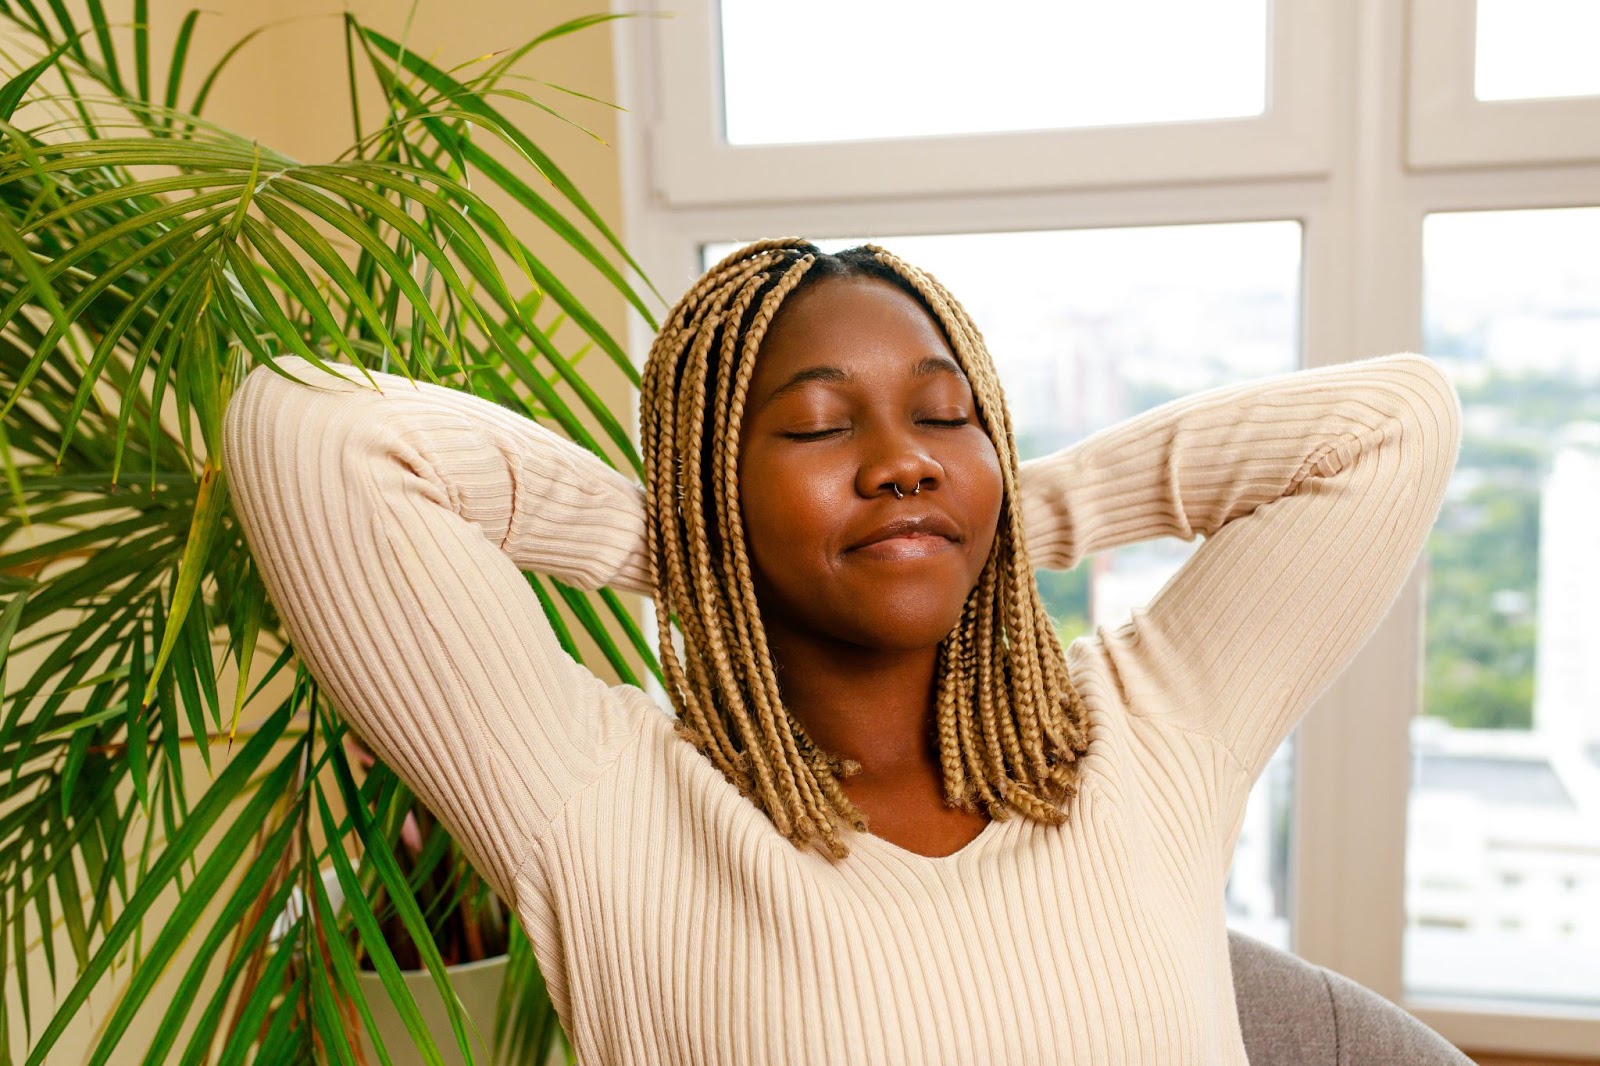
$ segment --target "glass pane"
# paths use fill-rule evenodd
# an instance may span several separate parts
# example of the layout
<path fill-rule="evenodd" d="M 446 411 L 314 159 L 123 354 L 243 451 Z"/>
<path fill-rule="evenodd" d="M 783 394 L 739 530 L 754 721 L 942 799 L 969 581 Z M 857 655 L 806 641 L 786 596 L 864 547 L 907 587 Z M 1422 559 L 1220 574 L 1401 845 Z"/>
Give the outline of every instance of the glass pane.
<path fill-rule="evenodd" d="M 1266 100 L 1267 0 L 1121 0 L 1117 3 L 1061 3 L 1056 0 L 993 0 L 981 7 L 952 0 L 812 0 L 801 9 L 767 0 L 720 0 L 726 137 L 731 144 L 804 143 L 1210 119 L 1261 114 Z"/>
<path fill-rule="evenodd" d="M 1593 95 L 1600 94 L 1600 5 L 1594 0 L 1477 0 L 1475 95 L 1480 101 Z"/>
<path fill-rule="evenodd" d="M 1429 545 L 1423 713 L 1413 724 L 1413 776 L 1409 815 L 1405 980 L 1408 992 L 1600 1005 L 1600 494 L 1600 208 L 1432 215 L 1425 222 L 1425 350 L 1449 364 L 1466 412 L 1461 457 Z"/>
<path fill-rule="evenodd" d="M 1046 454 L 1158 404 L 1204 389 L 1297 367 L 1301 226 L 1285 221 L 1097 230 L 873 238 L 939 278 L 963 303 L 984 335 L 1003 381 L 1022 458 Z M 1065 644 L 1097 624 L 1113 628 L 1153 597 L 1198 546 L 1171 537 L 1091 556 L 1071 572 L 1039 571 L 1040 590 Z M 1251 796 L 1226 895 L 1230 924 L 1285 948 L 1288 943 L 1288 825 L 1292 758 L 1287 742 L 1272 761 Z M 707 267 L 737 246 L 729 244 L 705 248 Z M 816 242 L 832 252 L 861 241 L 851 239 Z"/>

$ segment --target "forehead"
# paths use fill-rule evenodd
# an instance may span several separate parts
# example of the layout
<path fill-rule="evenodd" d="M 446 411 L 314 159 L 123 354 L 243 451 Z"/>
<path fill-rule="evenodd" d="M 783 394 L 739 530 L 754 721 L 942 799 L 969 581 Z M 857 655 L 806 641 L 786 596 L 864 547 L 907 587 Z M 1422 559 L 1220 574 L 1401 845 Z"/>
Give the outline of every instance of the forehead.
<path fill-rule="evenodd" d="M 761 344 L 753 387 L 779 374 L 813 365 L 828 364 L 848 370 L 873 364 L 905 361 L 907 369 L 931 355 L 954 355 L 939 326 L 914 298 L 886 280 L 860 276 L 824 279 L 785 299 Z"/>

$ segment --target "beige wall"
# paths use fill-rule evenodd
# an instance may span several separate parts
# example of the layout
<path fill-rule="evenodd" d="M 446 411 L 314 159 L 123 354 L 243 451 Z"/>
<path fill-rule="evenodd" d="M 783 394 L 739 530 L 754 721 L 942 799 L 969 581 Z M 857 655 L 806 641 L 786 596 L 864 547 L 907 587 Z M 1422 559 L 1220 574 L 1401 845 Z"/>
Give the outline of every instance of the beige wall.
<path fill-rule="evenodd" d="M 333 159 L 352 139 L 338 0 L 211 0 L 194 42 L 184 98 L 187 102 L 204 71 L 229 43 L 258 24 L 286 20 L 249 45 L 219 82 L 208 111 L 211 119 L 307 162 Z M 606 9 L 604 0 L 519 3 L 512 0 L 423 0 L 408 33 L 409 46 L 444 68 L 517 45 L 568 18 Z M 614 113 L 607 108 L 539 87 L 512 83 L 548 102 L 598 135 L 599 141 L 515 101 L 500 103 L 557 161 L 603 216 L 620 231 L 621 210 Z M 519 68 L 544 80 L 604 99 L 613 98 L 611 31 L 601 25 L 541 46 Z M 624 302 L 610 288 L 530 222 L 522 221 L 522 235 L 619 339 L 625 336 Z M 93 1044 L 96 1027 L 105 1017 L 124 971 L 107 979 L 50 1057 L 50 1062 L 77 1062 Z M 586 374 L 602 398 L 630 425 L 633 398 L 624 376 L 597 355 L 584 362 Z M 169 42 L 190 2 L 153 1 L 150 6 L 155 69 L 164 72 Z M 356 8 L 376 29 L 396 38 L 404 32 L 408 1 L 370 0 Z M 35 1029 L 49 1020 L 53 1001 L 42 951 L 34 950 L 30 972 Z M 146 1046 L 149 1030 L 169 1002 L 171 981 L 156 992 L 125 1044 L 129 1062 Z M 57 937 L 62 992 L 71 986 L 71 954 L 63 935 Z M 197 756 L 187 768 L 192 803 L 208 778 Z M 29 1046 L 14 1012 L 13 1054 L 23 1058 Z M 127 19 L 132 4 L 117 0 L 107 4 L 114 18 Z M 376 96 L 368 91 L 364 100 L 370 130 Z M 523 172 L 537 188 L 543 181 L 524 164 Z M 13 677 L 21 676 L 28 664 L 15 661 Z M 30 939 L 40 935 L 35 921 L 28 926 Z M 223 679 L 223 692 L 232 692 L 232 679 Z"/>

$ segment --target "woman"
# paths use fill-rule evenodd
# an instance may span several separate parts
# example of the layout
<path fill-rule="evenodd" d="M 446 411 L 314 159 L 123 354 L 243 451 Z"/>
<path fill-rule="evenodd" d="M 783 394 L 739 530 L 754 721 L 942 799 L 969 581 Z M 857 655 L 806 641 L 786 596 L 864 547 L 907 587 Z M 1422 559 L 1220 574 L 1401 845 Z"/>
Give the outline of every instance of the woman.
<path fill-rule="evenodd" d="M 244 529 L 298 652 L 352 723 L 450 827 L 528 928 L 562 1020 L 584 1062 L 1245 1062 L 1233 1000 L 1221 896 L 1247 793 L 1271 752 L 1387 613 L 1431 528 L 1459 447 L 1459 400 L 1435 363 L 1407 354 L 1282 375 L 1177 400 L 1019 468 L 994 368 L 971 321 L 937 282 L 878 248 L 827 256 L 801 240 L 754 243 L 715 265 L 672 311 L 651 352 L 641 393 L 644 492 L 580 448 L 485 400 L 389 374 L 331 376 L 293 358 L 248 376 L 226 416 L 225 465 Z M 654 592 L 675 723 L 638 690 L 597 681 L 562 652 L 519 568 L 578 584 Z M 1061 650 L 1040 607 L 1031 567 L 1072 568 L 1087 554 L 1164 534 L 1206 542 L 1146 608 Z"/>

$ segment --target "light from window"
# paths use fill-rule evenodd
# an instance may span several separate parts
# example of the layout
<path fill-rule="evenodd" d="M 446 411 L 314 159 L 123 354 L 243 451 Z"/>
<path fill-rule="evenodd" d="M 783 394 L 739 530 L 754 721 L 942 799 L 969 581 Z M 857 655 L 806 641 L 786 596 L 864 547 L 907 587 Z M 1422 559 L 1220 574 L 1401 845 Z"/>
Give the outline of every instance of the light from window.
<path fill-rule="evenodd" d="M 801 7 L 762 0 L 720 0 L 725 135 L 730 144 L 808 143 L 1246 117 L 1263 113 L 1267 98 L 1268 0 L 1120 0 L 1116 3 L 1061 3 L 1056 0 L 994 0 L 981 6 L 960 0 L 813 0 Z"/>
<path fill-rule="evenodd" d="M 1301 228 L 1293 221 L 1243 223 L 1067 231 L 872 238 L 939 279 L 970 312 L 995 360 L 1023 459 L 1047 454 L 1172 398 L 1298 367 Z M 1249 798 L 1225 895 L 1229 925 L 1283 948 L 1289 945 L 1288 877 L 1293 738 L 1276 752 Z M 1170 537 L 1093 555 L 1070 572 L 1038 571 L 1041 594 L 1065 645 L 1097 624 L 1113 628 L 1152 598 L 1199 546 Z M 704 266 L 709 266 L 737 246 L 729 244 L 704 248 Z M 861 240 L 817 240 L 826 251 L 838 251 Z"/>
<path fill-rule="evenodd" d="M 1458 465 L 1428 545 L 1423 715 L 1414 722 L 1407 876 L 1406 989 L 1412 993 L 1600 1005 L 1600 702 L 1600 470 L 1600 256 L 1600 208 L 1435 214 L 1424 225 L 1424 350 L 1447 365 L 1464 404 L 1463 442 Z"/>
<path fill-rule="evenodd" d="M 1475 96 L 1483 101 L 1600 95 L 1600 4 L 1592 0 L 1477 0 Z"/>

